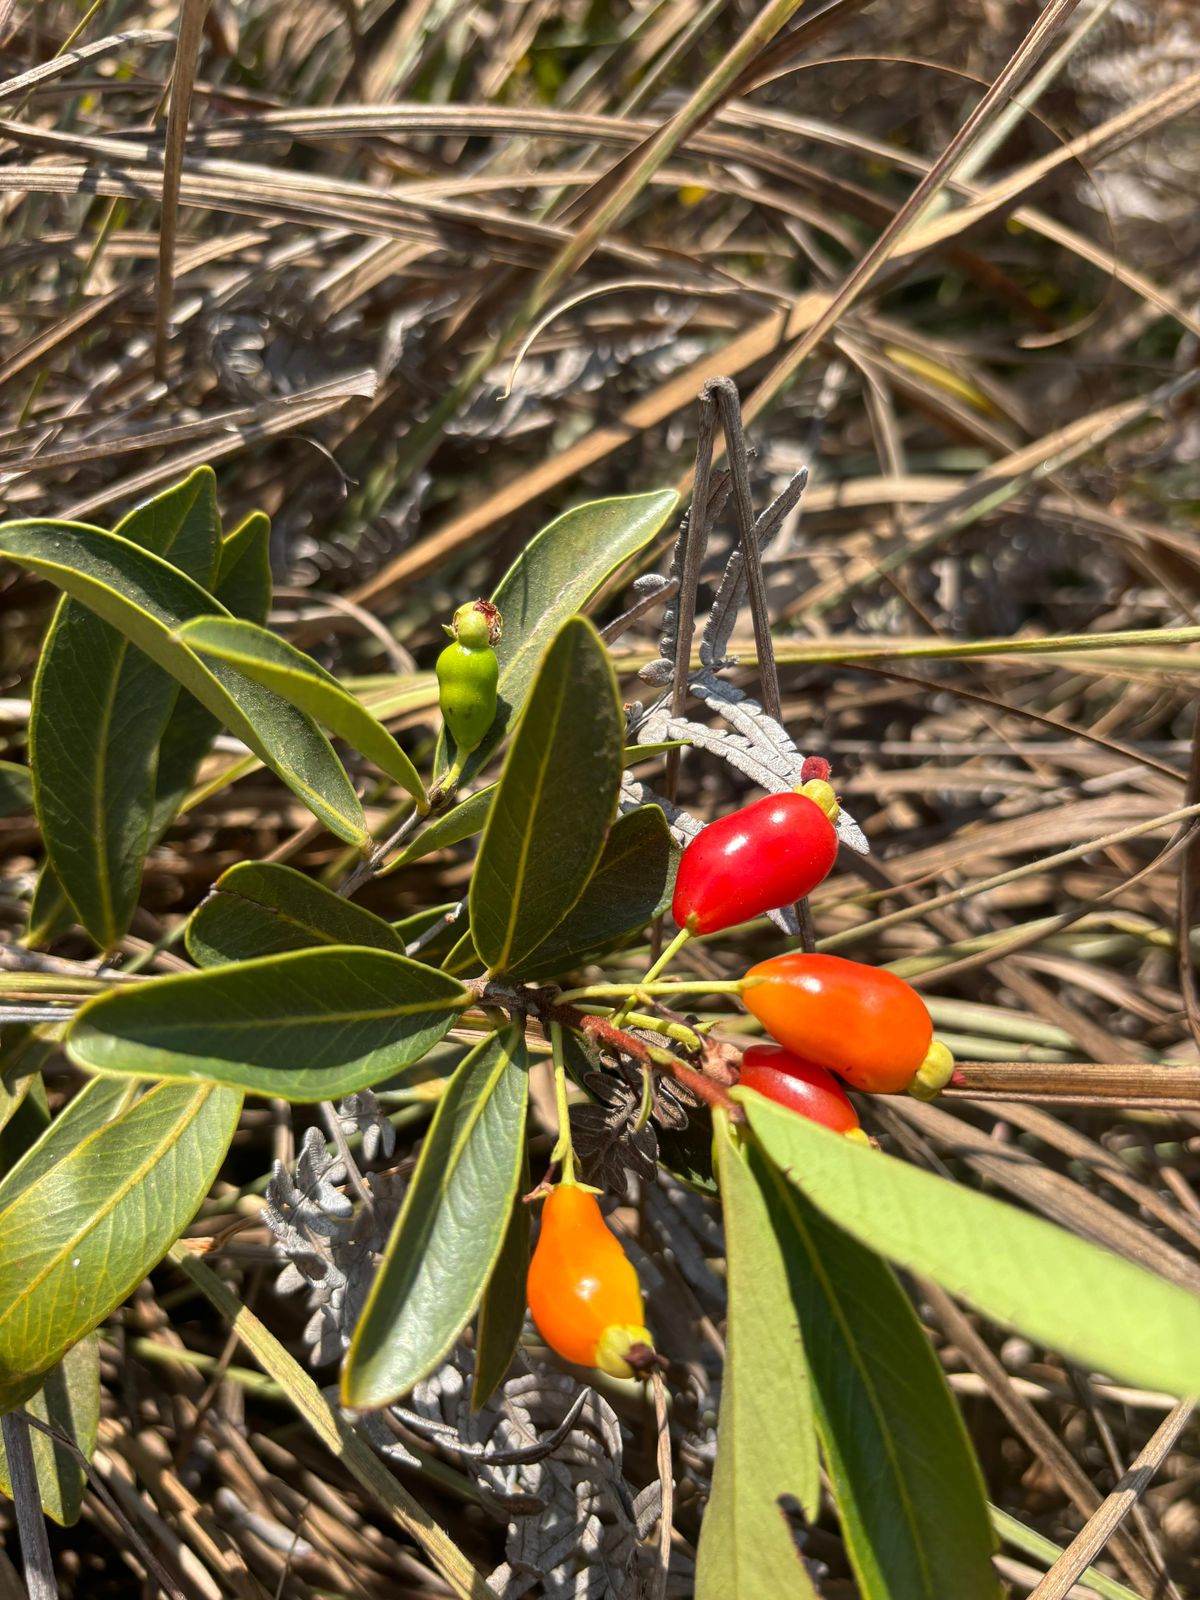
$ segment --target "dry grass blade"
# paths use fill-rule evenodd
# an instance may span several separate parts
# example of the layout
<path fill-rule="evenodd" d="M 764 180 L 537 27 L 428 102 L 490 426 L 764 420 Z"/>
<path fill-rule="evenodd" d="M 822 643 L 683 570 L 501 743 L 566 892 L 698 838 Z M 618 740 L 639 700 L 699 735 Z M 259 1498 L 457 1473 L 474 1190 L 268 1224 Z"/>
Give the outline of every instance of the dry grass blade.
<path fill-rule="evenodd" d="M 947 183 L 957 165 L 1030 72 L 1041 53 L 1074 12 L 1080 0 L 1051 0 L 1020 46 L 948 146 L 874 244 L 830 299 L 828 306 L 815 322 L 772 368 L 750 396 L 745 407 L 747 421 L 758 415 L 771 401 L 843 315 L 850 308 L 895 252 L 910 224 Z"/>
<path fill-rule="evenodd" d="M 181 176 L 194 82 L 204 30 L 204 23 L 210 0 L 183 0 L 171 83 L 162 187 L 158 292 L 155 333 L 155 375 L 161 380 L 166 377 L 172 308 L 174 299 L 174 269 Z"/>
<path fill-rule="evenodd" d="M 1104 1548 L 1123 1519 L 1145 1491 L 1193 1414 L 1195 1401 L 1185 1400 L 1179 1403 L 1162 1423 L 1132 1464 L 1113 1493 L 1109 1495 L 1031 1594 L 1030 1600 L 1063 1600 L 1080 1576 Z"/>

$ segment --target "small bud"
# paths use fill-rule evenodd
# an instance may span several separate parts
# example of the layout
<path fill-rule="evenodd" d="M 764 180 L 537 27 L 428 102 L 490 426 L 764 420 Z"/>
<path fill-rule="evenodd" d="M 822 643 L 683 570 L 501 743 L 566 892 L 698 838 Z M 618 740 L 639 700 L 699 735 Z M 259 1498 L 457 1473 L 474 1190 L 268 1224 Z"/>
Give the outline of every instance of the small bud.
<path fill-rule="evenodd" d="M 481 598 L 460 606 L 454 613 L 451 634 L 467 649 L 479 649 L 496 646 L 502 635 L 502 620 L 500 611 L 490 602 Z"/>
<path fill-rule="evenodd" d="M 802 783 L 812 780 L 828 781 L 831 771 L 830 763 L 824 758 L 817 756 L 809 756 L 803 762 L 800 775 Z"/>

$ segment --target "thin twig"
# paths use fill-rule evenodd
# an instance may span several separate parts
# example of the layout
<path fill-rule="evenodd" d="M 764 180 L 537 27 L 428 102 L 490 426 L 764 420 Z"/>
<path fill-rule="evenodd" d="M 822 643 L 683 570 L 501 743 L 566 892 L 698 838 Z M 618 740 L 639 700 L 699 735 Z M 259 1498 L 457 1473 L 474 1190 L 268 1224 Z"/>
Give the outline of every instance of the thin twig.
<path fill-rule="evenodd" d="M 12 1496 L 15 1506 L 21 1546 L 22 1563 L 29 1600 L 57 1600 L 58 1591 L 41 1503 L 41 1499 L 29 1432 L 29 1424 L 22 1412 L 7 1412 L 1 1419 Z"/>
<path fill-rule="evenodd" d="M 661 1371 L 655 1368 L 652 1373 L 657 1439 L 657 1462 L 661 1493 L 658 1558 L 651 1591 L 652 1600 L 665 1600 L 668 1586 L 673 1517 L 673 1471 L 670 1429 L 665 1384 Z"/>

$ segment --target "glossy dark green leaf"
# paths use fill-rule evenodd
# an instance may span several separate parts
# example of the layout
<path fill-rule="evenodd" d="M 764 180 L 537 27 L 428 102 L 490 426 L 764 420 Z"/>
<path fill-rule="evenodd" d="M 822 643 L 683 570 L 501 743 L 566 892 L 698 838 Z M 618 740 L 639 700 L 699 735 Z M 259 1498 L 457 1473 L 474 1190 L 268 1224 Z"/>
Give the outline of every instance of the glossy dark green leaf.
<path fill-rule="evenodd" d="M 439 1104 L 355 1334 L 342 1375 L 342 1403 L 359 1408 L 376 1408 L 397 1400 L 438 1365 L 473 1315 L 501 1251 L 521 1167 L 528 1086 L 527 1058 L 522 1024 L 513 1024 L 485 1039 L 466 1057 L 452 1077 Z"/>
<path fill-rule="evenodd" d="M 962 1185 L 934 1176 L 898 1159 L 860 1147 L 756 1096 L 746 1096 L 751 1126 L 769 1155 L 810 1200 L 849 1233 L 906 1268 L 927 1275 L 983 1313 L 1088 1367 L 1149 1388 L 1181 1395 L 1200 1393 L 1200 1297 L 1045 1221 Z"/>
<path fill-rule="evenodd" d="M 816 1516 L 820 1487 L 813 1403 L 804 1343 L 790 1292 L 783 1248 L 757 1182 L 725 1127 L 718 1127 L 716 1142 L 726 1244 L 728 1295 L 726 1348 L 712 1489 L 701 1526 L 696 1583 L 696 1600 L 724 1600 L 727 1596 L 814 1595 L 797 1548 L 790 1517 L 799 1506 L 811 1520 Z"/>
<path fill-rule="evenodd" d="M 226 871 L 189 920 L 185 934 L 187 951 L 199 966 L 210 967 L 288 951 L 330 945 L 360 945 L 404 954 L 404 944 L 387 922 L 294 869 L 278 863 L 241 862 Z"/>
<path fill-rule="evenodd" d="M 472 1410 L 479 1410 L 506 1378 L 518 1350 L 526 1315 L 526 1283 L 530 1258 L 530 1208 L 523 1200 L 531 1185 L 527 1145 L 523 1154 L 517 1191 L 513 1199 L 500 1253 L 492 1270 L 480 1307 L 476 1327 L 474 1372 L 471 1401 Z"/>
<path fill-rule="evenodd" d="M 88 1002 L 74 1018 L 67 1036 L 67 1052 L 80 1066 L 103 1073 L 217 1082 L 302 1103 L 330 1099 L 385 1080 L 416 1061 L 443 1036 L 468 998 L 459 984 L 441 971 L 381 950 L 334 946 L 289 952 L 106 992 Z"/>
<path fill-rule="evenodd" d="M 140 1087 L 134 1079 L 97 1079 L 89 1081 L 60 1113 L 43 1129 L 38 1137 L 0 1179 L 0 1211 L 22 1192 L 99 1128 L 123 1113 L 137 1096 Z"/>
<path fill-rule="evenodd" d="M 98 1339 L 93 1333 L 71 1348 L 46 1378 L 41 1388 L 25 1404 L 25 1411 L 71 1439 L 89 1462 L 93 1456 L 97 1438 L 100 1408 L 100 1371 Z M 36 1428 L 30 1428 L 30 1439 L 43 1512 L 61 1526 L 72 1526 L 79 1518 L 88 1477 L 83 1465 L 72 1451 Z M 11 1483 L 4 1446 L 0 1439 L 0 1493 L 11 1497 Z"/>
<path fill-rule="evenodd" d="M 182 690 L 160 744 L 154 817 L 151 828 L 152 840 L 158 840 L 168 828 L 194 785 L 197 771 L 220 728 L 220 723 L 192 694 Z M 270 521 L 262 512 L 252 513 L 222 541 L 212 595 L 234 615 L 258 623 L 265 622 L 271 599 L 272 585 L 269 555 Z"/>
<path fill-rule="evenodd" d="M 674 491 L 666 490 L 637 495 L 611 498 L 581 505 L 560 516 L 526 545 L 491 597 L 503 614 L 504 632 L 497 647 L 499 708 L 495 722 L 479 747 L 470 755 L 464 769 L 465 780 L 477 772 L 516 723 L 532 685 L 538 662 L 565 619 L 583 609 L 615 570 L 649 543 L 665 524 L 679 501 Z M 446 739 L 440 742 L 436 768 L 440 777 L 451 764 Z"/>
<path fill-rule="evenodd" d="M 905 1293 L 884 1260 L 837 1227 L 788 1182 L 769 1158 L 752 1149 L 749 1163 L 762 1191 L 782 1252 L 808 1358 L 821 1445 L 845 1541 L 863 1600 L 945 1600 L 950 1595 L 998 1600 L 999 1586 L 990 1562 L 994 1546 L 983 1482 L 962 1420 L 936 1356 Z M 889 1159 L 864 1147 L 868 1161 Z"/>
<path fill-rule="evenodd" d="M 497 784 L 491 784 L 477 791 L 436 818 L 417 834 L 399 854 L 387 866 L 382 876 L 438 850 L 448 848 L 480 832 L 486 823 Z"/>
<path fill-rule="evenodd" d="M 0 552 L 59 586 L 113 626 L 174 677 L 285 782 L 323 824 L 342 839 L 365 848 L 369 842 L 358 797 L 327 739 L 305 713 L 223 663 L 202 661 L 179 639 L 177 629 L 193 616 L 222 613 L 223 608 L 216 599 L 169 564 L 116 535 L 81 524 L 46 521 L 0 524 Z"/>
<path fill-rule="evenodd" d="M 140 891 L 145 856 L 151 842 L 159 746 L 180 690 L 176 680 L 82 602 L 63 596 L 43 643 L 33 689 L 29 736 L 38 818 L 49 863 L 83 927 L 102 950 L 112 949 L 129 927 Z M 203 586 L 215 573 L 220 537 L 213 471 L 204 467 L 125 517 L 116 535 L 164 559 Z"/>
<path fill-rule="evenodd" d="M 468 927 L 458 938 L 449 952 L 442 960 L 441 968 L 444 972 L 458 976 L 475 975 L 479 973 L 481 963 Z"/>
<path fill-rule="evenodd" d="M 472 937 L 480 957 L 492 973 L 512 972 L 548 935 L 574 906 L 599 860 L 614 814 L 620 781 L 623 715 L 609 658 L 595 629 L 583 618 L 575 616 L 562 625 L 543 658 L 503 768 L 471 881 L 469 900 Z"/>
<path fill-rule="evenodd" d="M 423 782 L 408 756 L 374 715 L 318 663 L 265 628 L 238 618 L 213 616 L 196 618 L 179 629 L 179 637 L 206 662 L 221 661 L 295 705 L 348 741 L 416 799 L 421 808 L 428 804 Z"/>
<path fill-rule="evenodd" d="M 0 818 L 31 814 L 33 810 L 33 788 L 32 775 L 28 767 L 8 761 L 0 760 Z"/>
<path fill-rule="evenodd" d="M 557 926 L 514 970 L 523 980 L 536 981 L 556 977 L 604 953 L 647 924 L 669 904 L 678 854 L 664 816 L 658 806 L 642 807 L 616 819 L 595 869 L 574 906 Z"/>
<path fill-rule="evenodd" d="M 71 1347 L 93 1330 L 136 1286 L 178 1238 L 207 1193 L 236 1127 L 242 1096 L 218 1085 L 160 1084 L 77 1145 L 0 1210 L 0 1410 L 26 1400 Z"/>

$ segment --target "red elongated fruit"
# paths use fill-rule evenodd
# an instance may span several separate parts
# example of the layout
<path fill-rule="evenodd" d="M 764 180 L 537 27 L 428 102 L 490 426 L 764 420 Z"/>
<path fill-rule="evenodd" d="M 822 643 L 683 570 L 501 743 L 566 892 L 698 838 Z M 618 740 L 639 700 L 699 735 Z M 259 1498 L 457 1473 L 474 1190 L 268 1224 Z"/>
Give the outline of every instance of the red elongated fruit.
<path fill-rule="evenodd" d="M 806 896 L 829 874 L 837 854 L 837 837 L 832 821 L 837 815 L 836 799 L 828 783 L 818 780 L 806 784 L 803 790 L 767 796 L 707 825 L 686 847 L 679 864 L 672 909 L 677 924 L 694 934 L 710 933 L 741 923 Z"/>
<path fill-rule="evenodd" d="M 745 976 L 758 981 L 744 990 L 742 1000 L 776 1041 L 805 1060 L 836 1073 L 857 1089 L 874 1093 L 911 1092 L 922 1098 L 931 1098 L 949 1081 L 954 1061 L 947 1048 L 933 1038 L 932 1019 L 918 994 L 896 974 L 831 955 L 790 952 L 758 963 Z"/>
<path fill-rule="evenodd" d="M 537 1329 L 548 1345 L 566 1360 L 582 1366 L 595 1367 L 619 1377 L 631 1377 L 636 1369 L 628 1358 L 638 1345 L 653 1351 L 652 1339 L 644 1324 L 643 1303 L 636 1271 L 604 1220 L 594 1193 L 576 1184 L 563 1183 L 551 1190 L 543 1206 L 540 1233 L 527 1276 L 527 1300 Z"/>
<path fill-rule="evenodd" d="M 742 1058 L 739 1083 L 769 1099 L 833 1131 L 845 1134 L 855 1134 L 864 1139 L 855 1110 L 841 1086 L 829 1071 L 776 1046 L 755 1044 L 745 1051 Z"/>

